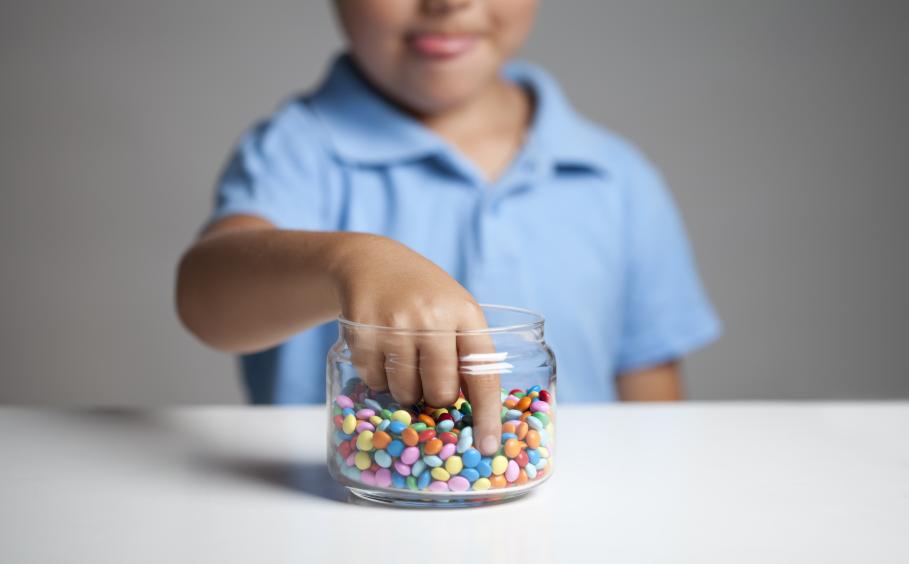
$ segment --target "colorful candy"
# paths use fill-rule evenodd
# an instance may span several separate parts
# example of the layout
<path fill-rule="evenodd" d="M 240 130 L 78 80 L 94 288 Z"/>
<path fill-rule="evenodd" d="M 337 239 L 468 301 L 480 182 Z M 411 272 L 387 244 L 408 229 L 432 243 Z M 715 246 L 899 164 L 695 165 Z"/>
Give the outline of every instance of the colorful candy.
<path fill-rule="evenodd" d="M 474 444 L 473 413 L 471 403 L 462 396 L 448 408 L 431 407 L 421 403 L 407 408 L 395 403 L 389 394 L 372 392 L 360 380 L 352 379 L 335 399 L 330 411 L 331 427 L 330 442 L 334 451 L 333 464 L 346 479 L 369 486 L 417 491 L 448 492 L 484 491 L 521 486 L 543 478 L 551 472 L 552 393 L 536 385 L 526 389 L 502 390 L 502 432 L 500 449 L 492 456 L 483 456 Z"/>

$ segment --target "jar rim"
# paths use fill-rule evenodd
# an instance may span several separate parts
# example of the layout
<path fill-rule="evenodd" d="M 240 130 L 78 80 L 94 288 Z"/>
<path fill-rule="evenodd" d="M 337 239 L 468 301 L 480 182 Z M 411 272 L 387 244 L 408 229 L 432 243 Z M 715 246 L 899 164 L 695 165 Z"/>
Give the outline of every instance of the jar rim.
<path fill-rule="evenodd" d="M 529 309 L 511 306 L 481 303 L 479 305 L 484 312 L 496 312 L 502 314 L 516 314 L 528 317 L 530 321 L 519 323 L 505 323 L 498 325 L 492 325 L 484 329 L 453 330 L 419 329 L 411 329 L 362 323 L 347 319 L 340 315 L 336 318 L 341 326 L 354 329 L 365 329 L 405 335 L 411 334 L 416 335 L 479 335 L 514 332 L 538 329 L 543 327 L 545 320 L 544 316 L 540 313 Z"/>

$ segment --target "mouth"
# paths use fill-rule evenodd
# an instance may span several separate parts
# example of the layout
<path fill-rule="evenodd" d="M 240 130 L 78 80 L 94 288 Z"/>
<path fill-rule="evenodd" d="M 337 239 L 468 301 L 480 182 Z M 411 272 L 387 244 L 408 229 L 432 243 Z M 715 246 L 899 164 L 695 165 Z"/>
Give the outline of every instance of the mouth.
<path fill-rule="evenodd" d="M 472 50 L 479 40 L 479 36 L 471 34 L 416 33 L 408 37 L 407 43 L 411 50 L 418 55 L 427 58 L 440 60 L 456 58 Z"/>

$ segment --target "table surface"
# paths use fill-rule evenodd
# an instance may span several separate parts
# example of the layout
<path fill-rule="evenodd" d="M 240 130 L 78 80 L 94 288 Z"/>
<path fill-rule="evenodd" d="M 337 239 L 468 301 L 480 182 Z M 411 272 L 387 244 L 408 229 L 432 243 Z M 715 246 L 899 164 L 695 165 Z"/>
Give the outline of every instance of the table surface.
<path fill-rule="evenodd" d="M 324 409 L 231 407 L 148 410 L 112 409 L 88 410 L 0 408 L 0 562 L 208 562 L 273 562 L 382 561 L 393 558 L 434 562 L 714 562 L 909 562 L 909 403 L 692 403 L 673 405 L 597 405 L 560 407 L 556 471 L 550 481 L 519 501 L 473 509 L 397 509 L 355 502 L 330 479 L 325 466 Z"/>

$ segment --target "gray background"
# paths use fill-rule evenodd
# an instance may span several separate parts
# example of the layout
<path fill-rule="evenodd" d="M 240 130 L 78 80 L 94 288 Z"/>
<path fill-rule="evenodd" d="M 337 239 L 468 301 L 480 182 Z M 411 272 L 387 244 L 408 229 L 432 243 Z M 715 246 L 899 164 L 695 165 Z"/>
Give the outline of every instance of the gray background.
<path fill-rule="evenodd" d="M 523 55 L 552 70 L 581 111 L 635 141 L 661 166 L 684 213 L 708 289 L 727 325 L 724 339 L 688 362 L 689 392 L 693 398 L 909 398 L 905 364 L 908 272 L 905 263 L 907 184 L 904 169 L 909 143 L 908 3 L 818 0 L 676 0 L 544 1 L 537 28 Z M 0 187 L 0 250 L 2 290 L 0 297 L 0 402 L 65 404 L 142 404 L 236 402 L 242 399 L 231 359 L 196 344 L 179 326 L 172 308 L 173 266 L 209 209 L 213 179 L 236 136 L 255 119 L 268 114 L 282 98 L 313 84 L 340 43 L 327 1 L 276 0 L 32 1 L 4 4 L 0 16 Z"/>

